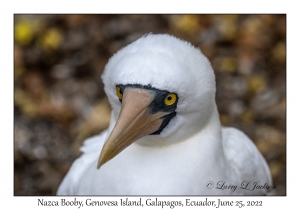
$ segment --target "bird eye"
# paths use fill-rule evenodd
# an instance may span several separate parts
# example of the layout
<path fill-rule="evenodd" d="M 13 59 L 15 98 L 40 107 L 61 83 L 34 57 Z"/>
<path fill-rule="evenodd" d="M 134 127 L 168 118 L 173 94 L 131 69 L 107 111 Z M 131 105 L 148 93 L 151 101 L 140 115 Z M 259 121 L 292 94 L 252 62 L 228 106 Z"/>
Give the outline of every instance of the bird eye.
<path fill-rule="evenodd" d="M 123 93 L 120 87 L 118 85 L 116 88 L 116 93 L 119 99 L 121 100 L 123 96 Z"/>
<path fill-rule="evenodd" d="M 173 105 L 176 101 L 177 97 L 177 95 L 173 93 L 168 94 L 165 98 L 165 101 L 164 101 L 167 106 Z"/>

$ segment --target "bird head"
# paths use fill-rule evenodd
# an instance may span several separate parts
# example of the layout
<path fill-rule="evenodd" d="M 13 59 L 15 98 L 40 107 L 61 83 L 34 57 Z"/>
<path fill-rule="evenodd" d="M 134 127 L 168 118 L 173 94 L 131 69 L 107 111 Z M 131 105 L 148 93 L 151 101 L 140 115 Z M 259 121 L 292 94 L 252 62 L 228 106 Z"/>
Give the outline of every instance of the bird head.
<path fill-rule="evenodd" d="M 164 34 L 157 35 L 149 34 L 144 36 L 120 50 L 110 58 L 105 68 L 102 78 L 107 96 L 112 107 L 112 119 L 116 123 L 103 147 L 98 162 L 98 168 L 105 163 L 110 160 L 134 142 L 147 146 L 166 146 L 181 142 L 198 132 L 207 124 L 215 104 L 215 78 L 213 70 L 207 58 L 196 48 L 189 43 L 170 35 Z"/>

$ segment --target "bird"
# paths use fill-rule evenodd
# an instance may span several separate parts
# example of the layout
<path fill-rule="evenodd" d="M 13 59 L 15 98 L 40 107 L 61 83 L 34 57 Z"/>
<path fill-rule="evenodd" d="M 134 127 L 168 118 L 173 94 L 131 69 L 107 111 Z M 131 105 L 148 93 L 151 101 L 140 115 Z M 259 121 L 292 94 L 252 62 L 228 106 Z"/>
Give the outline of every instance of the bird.
<path fill-rule="evenodd" d="M 115 53 L 108 61 L 103 71 L 102 78 L 105 92 L 112 108 L 110 123 L 108 129 L 97 135 L 86 139 L 81 148 L 82 155 L 75 160 L 58 188 L 57 195 L 209 195 L 266 195 L 272 187 L 272 180 L 268 164 L 251 139 L 238 129 L 231 127 L 223 127 L 220 122 L 219 115 L 215 99 L 216 89 L 216 81 L 214 71 L 210 62 L 200 49 L 194 46 L 189 42 L 168 34 L 154 34 L 150 33 L 144 35 Z"/>

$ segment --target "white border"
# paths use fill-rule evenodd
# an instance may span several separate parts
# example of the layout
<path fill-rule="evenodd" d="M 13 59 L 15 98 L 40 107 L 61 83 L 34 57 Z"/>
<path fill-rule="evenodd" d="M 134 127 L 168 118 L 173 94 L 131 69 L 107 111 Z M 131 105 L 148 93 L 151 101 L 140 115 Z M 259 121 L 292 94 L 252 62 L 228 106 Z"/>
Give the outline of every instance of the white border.
<path fill-rule="evenodd" d="M 4 0 L 0 3 L 1 13 L 0 25 L 1 25 L 0 41 L 1 45 L 0 91 L 1 101 L 0 111 L 1 121 L 1 151 L 0 155 L 1 173 L 0 191 L 1 195 L 1 208 L 5 209 L 28 208 L 32 209 L 43 208 L 37 206 L 37 199 L 59 200 L 64 197 L 14 197 L 13 194 L 13 126 L 13 14 L 18 13 L 152 13 L 233 13 L 287 13 L 287 112 L 287 196 L 279 197 L 219 197 L 223 200 L 243 201 L 252 200 L 263 200 L 263 207 L 275 207 L 296 206 L 298 201 L 299 179 L 299 140 L 297 136 L 299 129 L 299 111 L 300 107 L 299 100 L 299 73 L 300 67 L 299 62 L 299 21 L 300 19 L 297 5 L 286 1 L 277 2 L 273 1 L 261 1 L 256 0 L 248 1 L 192 1 L 188 0 L 182 1 L 160 1 L 156 0 L 148 1 L 87 1 L 87 0 L 79 2 L 73 1 L 34 1 L 30 0 L 24 1 L 13 1 L 9 2 Z M 166 200 L 183 200 L 187 197 L 166 197 Z M 119 200 L 121 197 L 102 197 L 101 200 Z M 59 207 L 58 209 L 73 209 L 77 207 Z M 207 198 L 215 201 L 218 197 L 209 197 Z M 89 197 L 79 197 L 78 199 L 84 200 Z M 69 201 L 75 197 L 67 197 Z M 200 197 L 201 200 L 206 197 Z M 98 209 L 102 207 L 93 207 Z M 162 207 L 156 207 L 158 210 Z"/>

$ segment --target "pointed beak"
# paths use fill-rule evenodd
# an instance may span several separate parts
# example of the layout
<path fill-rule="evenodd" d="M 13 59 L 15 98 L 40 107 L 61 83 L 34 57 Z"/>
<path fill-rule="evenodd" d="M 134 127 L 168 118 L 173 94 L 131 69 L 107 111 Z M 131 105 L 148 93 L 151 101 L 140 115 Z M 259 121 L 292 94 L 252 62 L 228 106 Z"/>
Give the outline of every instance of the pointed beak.
<path fill-rule="evenodd" d="M 115 126 L 106 142 L 103 147 L 98 161 L 98 169 L 105 163 L 113 158 L 131 144 L 142 137 L 153 133 L 159 129 L 163 121 L 162 117 L 170 113 L 171 112 L 157 112 L 154 114 L 151 113 L 151 106 L 149 106 L 154 99 L 155 93 L 151 90 L 142 89 L 134 88 L 126 88 L 123 95 L 122 101 L 122 105 L 118 120 Z"/>

